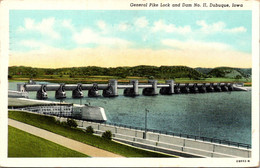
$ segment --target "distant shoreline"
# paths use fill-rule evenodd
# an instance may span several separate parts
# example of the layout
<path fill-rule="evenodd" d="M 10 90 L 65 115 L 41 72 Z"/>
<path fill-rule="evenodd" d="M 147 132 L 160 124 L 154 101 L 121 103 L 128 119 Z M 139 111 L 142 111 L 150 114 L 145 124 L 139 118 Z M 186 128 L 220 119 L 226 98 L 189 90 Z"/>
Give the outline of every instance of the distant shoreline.
<path fill-rule="evenodd" d="M 99 78 L 97 77 L 93 78 L 87 78 L 89 79 L 83 78 L 79 78 L 53 79 L 49 79 L 35 78 L 32 80 L 36 81 L 41 82 L 62 83 L 68 84 L 87 83 L 98 83 L 103 84 L 101 83 L 106 83 L 110 80 L 108 79 L 102 79 L 102 77 Z M 252 82 L 250 81 L 238 81 L 234 79 L 226 78 L 208 78 L 199 80 L 195 80 L 186 78 L 177 78 L 172 80 L 176 81 L 174 82 L 177 83 L 244 83 L 246 87 L 247 86 L 252 86 Z M 135 79 L 139 81 L 139 83 L 147 83 L 149 79 L 141 78 L 128 77 L 128 78 L 119 79 L 115 79 L 120 83 L 128 83 L 131 81 L 129 80 Z M 13 79 L 9 79 L 9 82 L 22 82 L 26 83 L 31 79 L 29 78 L 15 78 Z M 158 83 L 164 83 L 166 82 L 164 81 L 168 79 L 156 79 L 154 80 L 158 80 Z M 115 78 L 111 78 L 109 79 L 113 79 Z"/>

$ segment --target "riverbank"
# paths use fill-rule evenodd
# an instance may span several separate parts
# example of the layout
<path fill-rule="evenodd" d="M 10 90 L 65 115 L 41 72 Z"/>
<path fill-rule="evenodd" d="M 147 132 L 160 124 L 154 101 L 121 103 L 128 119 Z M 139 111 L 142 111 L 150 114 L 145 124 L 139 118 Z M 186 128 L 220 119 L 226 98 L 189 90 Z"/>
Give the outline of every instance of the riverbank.
<path fill-rule="evenodd" d="M 132 77 L 120 78 L 112 76 L 95 76 L 83 78 L 70 77 L 65 75 L 61 77 L 57 76 L 53 77 L 49 76 L 45 76 L 41 77 L 33 78 L 34 81 L 46 82 L 57 83 L 73 84 L 80 83 L 107 83 L 110 79 L 114 79 L 118 80 L 119 83 L 129 83 L 131 79 L 132 80 L 134 79 L 139 80 L 140 83 L 146 83 L 150 79 L 143 77 Z M 252 84 L 251 80 L 244 79 L 224 78 L 203 78 L 198 80 L 187 78 L 176 78 L 174 79 L 175 83 L 222 83 L 220 82 L 229 83 L 245 83 L 245 86 L 251 86 Z M 22 82 L 27 82 L 32 78 L 26 77 L 15 77 L 11 79 L 9 79 L 9 82 L 17 82 L 15 81 Z M 165 83 L 166 79 L 162 79 L 158 78 L 158 83 Z"/>
<path fill-rule="evenodd" d="M 97 148 L 68 138 L 59 135 L 46 130 L 42 129 L 26 124 L 19 122 L 15 120 L 9 119 L 8 122 L 8 124 L 14 127 L 31 134 L 36 136 L 42 138 L 60 145 L 72 150 L 75 151 L 79 152 L 88 156 L 95 157 L 122 157 L 122 156 L 103 150 Z M 52 153 L 51 154 L 50 152 L 49 157 L 52 157 Z M 39 146 L 37 147 L 41 148 L 41 146 Z"/>
<path fill-rule="evenodd" d="M 121 144 L 113 141 L 109 141 L 98 136 L 88 134 L 84 131 L 82 129 L 66 127 L 60 124 L 58 124 L 53 116 L 40 115 L 38 114 L 30 113 L 19 111 L 11 111 L 11 109 L 8 113 L 9 118 L 15 120 L 34 126 L 43 129 L 60 135 L 89 145 L 117 154 L 122 156 L 129 157 L 172 157 L 169 155 L 167 155 L 159 153 L 139 149 Z"/>

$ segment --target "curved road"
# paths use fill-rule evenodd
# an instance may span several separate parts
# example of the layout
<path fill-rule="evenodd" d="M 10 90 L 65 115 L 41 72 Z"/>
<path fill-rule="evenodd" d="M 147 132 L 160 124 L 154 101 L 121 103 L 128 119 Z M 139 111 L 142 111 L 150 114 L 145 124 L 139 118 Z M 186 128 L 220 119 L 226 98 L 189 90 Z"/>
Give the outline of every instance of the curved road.
<path fill-rule="evenodd" d="M 123 157 L 121 156 L 104 150 L 85 144 L 75 140 L 70 139 L 60 135 L 53 133 L 49 131 L 32 126 L 18 121 L 10 119 L 8 119 L 8 124 L 11 126 L 37 136 L 48 140 L 58 144 L 66 147 L 73 150 L 80 152 L 92 157 Z"/>

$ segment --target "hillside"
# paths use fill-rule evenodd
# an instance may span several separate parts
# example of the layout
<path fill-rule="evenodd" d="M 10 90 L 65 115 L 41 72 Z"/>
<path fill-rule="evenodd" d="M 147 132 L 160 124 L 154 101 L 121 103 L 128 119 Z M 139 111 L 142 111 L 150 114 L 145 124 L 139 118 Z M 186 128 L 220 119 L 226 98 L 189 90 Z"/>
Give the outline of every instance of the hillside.
<path fill-rule="evenodd" d="M 251 76 L 251 69 L 234 68 L 226 67 L 219 67 L 212 69 L 208 74 L 209 76 L 221 78 L 231 78 L 238 79 L 247 78 Z"/>
<path fill-rule="evenodd" d="M 208 68 L 196 67 L 198 68 L 193 68 L 196 70 L 201 73 L 206 74 L 207 74 L 214 68 Z"/>
<path fill-rule="evenodd" d="M 189 78 L 198 79 L 205 76 L 204 74 L 192 68 L 184 66 L 160 66 L 162 67 L 151 66 L 139 65 L 141 66 L 129 67 L 124 67 L 108 68 L 91 66 L 85 67 L 60 68 L 56 69 L 33 68 L 32 67 L 16 66 L 9 67 L 9 78 L 16 77 L 28 77 L 33 78 L 41 76 L 56 75 L 62 76 L 63 75 L 69 75 L 69 77 L 77 77 L 100 76 L 113 76 L 121 78 L 124 78 L 128 76 L 143 77 L 151 79 L 156 78 L 164 79 L 185 78 Z"/>
<path fill-rule="evenodd" d="M 245 75 L 243 76 L 251 77 L 252 75 L 252 68 L 233 68 L 236 70 L 243 74 Z"/>

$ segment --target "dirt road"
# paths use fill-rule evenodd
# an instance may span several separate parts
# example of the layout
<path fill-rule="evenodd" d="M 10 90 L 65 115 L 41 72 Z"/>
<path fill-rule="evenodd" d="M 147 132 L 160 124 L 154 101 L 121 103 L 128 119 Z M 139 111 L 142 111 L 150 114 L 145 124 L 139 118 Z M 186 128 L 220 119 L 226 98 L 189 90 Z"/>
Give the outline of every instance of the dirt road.
<path fill-rule="evenodd" d="M 8 123 L 9 125 L 29 133 L 48 140 L 66 147 L 73 150 L 80 152 L 92 157 L 122 157 L 122 156 L 103 150 L 86 144 L 73 140 L 57 134 L 38 128 L 21 122 L 15 121 L 17 120 L 8 119 Z"/>

